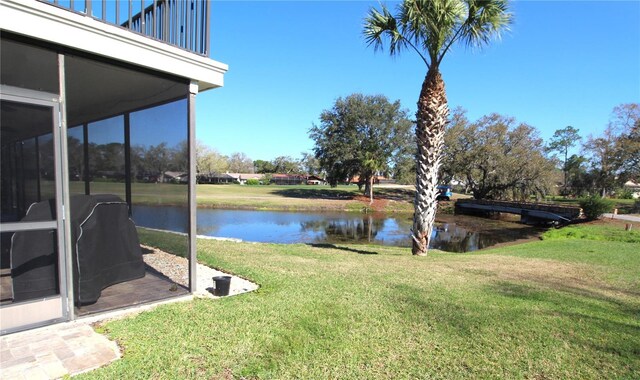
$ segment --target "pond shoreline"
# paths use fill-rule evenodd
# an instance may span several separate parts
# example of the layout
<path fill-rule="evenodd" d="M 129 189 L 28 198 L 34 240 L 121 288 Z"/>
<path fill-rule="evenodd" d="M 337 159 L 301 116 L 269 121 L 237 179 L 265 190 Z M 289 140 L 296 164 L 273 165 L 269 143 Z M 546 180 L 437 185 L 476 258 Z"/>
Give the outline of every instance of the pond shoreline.
<path fill-rule="evenodd" d="M 375 199 L 371 205 L 367 197 L 361 196 L 353 196 L 355 197 L 342 199 L 330 198 L 291 198 L 285 197 L 274 199 L 237 199 L 225 201 L 219 199 L 197 198 L 197 208 L 211 209 L 266 211 L 314 212 L 340 212 L 361 213 L 365 214 L 373 212 L 394 213 L 413 213 L 413 205 L 411 202 L 381 198 Z M 453 206 L 451 205 L 446 207 L 452 210 Z M 245 205 L 239 202 L 247 202 Z"/>
<path fill-rule="evenodd" d="M 243 241 L 282 244 L 306 243 L 311 244 L 348 244 L 396 246 L 411 247 L 410 231 L 413 219 L 411 213 L 392 213 L 374 212 L 365 214 L 340 211 L 279 211 L 197 208 L 197 235 L 224 238 L 239 239 Z M 454 252 L 462 252 L 473 251 L 503 243 L 526 238 L 538 238 L 543 229 L 509 221 L 488 219 L 463 215 L 439 214 L 434 225 L 431 248 Z M 138 226 L 167 231 L 187 232 L 188 209 L 169 206 L 148 206 L 138 205 L 133 208 L 132 218 Z"/>

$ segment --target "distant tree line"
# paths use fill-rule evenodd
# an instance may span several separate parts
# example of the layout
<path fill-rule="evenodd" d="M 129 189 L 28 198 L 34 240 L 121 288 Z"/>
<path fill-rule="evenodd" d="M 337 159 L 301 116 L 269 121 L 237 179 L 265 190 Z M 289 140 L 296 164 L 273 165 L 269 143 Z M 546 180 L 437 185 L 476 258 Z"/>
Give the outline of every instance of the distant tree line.
<path fill-rule="evenodd" d="M 75 137 L 69 137 L 68 141 L 69 163 L 69 172 L 72 179 L 81 180 L 88 180 L 125 181 L 125 147 L 123 143 L 113 142 L 104 144 L 88 143 L 88 159 L 85 167 L 83 143 Z M 136 145 L 132 146 L 130 151 L 131 173 L 133 181 L 152 182 L 165 182 L 165 176 L 167 172 L 186 173 L 188 169 L 188 147 L 185 140 L 172 147 L 165 142 L 155 145 L 148 146 Z"/>
<path fill-rule="evenodd" d="M 586 137 L 578 155 L 568 153 L 583 140 L 578 129 L 571 126 L 557 130 L 546 144 L 535 127 L 500 114 L 490 114 L 472 122 L 467 118 L 465 110 L 458 108 L 452 112 L 445 134 L 439 178 L 442 184 L 458 184 L 466 192 L 478 199 L 510 199 L 515 200 L 542 199 L 549 195 L 559 194 L 579 197 L 597 194 L 601 196 L 615 194 L 624 197 L 631 195 L 622 189 L 625 181 L 640 181 L 640 104 L 630 103 L 615 107 L 610 121 L 601 135 Z M 344 98 L 338 98 L 331 109 L 324 110 L 320 116 L 320 124 L 312 127 L 309 133 L 315 144 L 314 152 L 320 172 L 325 173 L 328 182 L 333 186 L 359 176 L 361 184 L 368 185 L 373 175 L 385 175 L 399 183 L 415 183 L 416 145 L 410 130 L 413 123 L 397 101 L 392 103 L 382 96 L 369 96 L 354 94 Z M 369 186 L 365 186 L 365 194 L 371 194 Z M 266 168 L 274 165 L 263 163 Z"/>
<path fill-rule="evenodd" d="M 439 177 L 443 183 L 458 182 L 477 199 L 508 199 L 527 200 L 531 194 L 541 198 L 552 192 L 556 172 L 553 162 L 544 155 L 545 146 L 536 129 L 524 123 L 519 123 L 513 118 L 497 114 L 487 115 L 472 123 L 468 120 L 464 110 L 459 108 L 453 111 L 450 123 L 444 137 L 443 159 Z"/>
<path fill-rule="evenodd" d="M 201 141 L 196 141 L 196 173 L 208 175 L 227 173 L 298 174 L 323 175 L 317 160 L 311 152 L 302 153 L 302 159 L 297 159 L 287 156 L 280 156 L 270 161 L 260 160 L 253 160 L 245 153 L 237 152 L 227 156 L 221 154 Z M 108 181 L 125 182 L 125 147 L 123 143 L 115 142 L 100 144 L 92 142 L 88 144 L 88 159 L 85 166 L 83 143 L 77 137 L 69 137 L 68 142 L 70 178 L 75 180 Z M 170 147 L 166 142 L 151 146 L 133 145 L 130 151 L 131 173 L 133 181 L 150 182 L 167 182 L 166 173 L 171 172 L 175 175 L 186 175 L 188 171 L 188 146 L 186 140 Z M 41 144 L 42 167 L 53 166 L 53 153 L 51 144 Z"/>
<path fill-rule="evenodd" d="M 505 199 L 528 199 L 532 196 L 539 198 L 552 194 L 580 197 L 594 195 L 628 197 L 632 194 L 622 186 L 629 180 L 640 181 L 640 105 L 636 103 L 617 105 L 613 110 L 611 118 L 602 134 L 588 136 L 585 140 L 580 136 L 579 129 L 570 126 L 557 130 L 549 141 L 545 144 L 535 128 L 498 114 L 488 115 L 472 123 L 466 117 L 464 110 L 458 109 L 453 112 L 449 127 L 445 133 L 445 148 L 440 177 L 444 182 L 457 181 L 476 198 Z M 573 147 L 579 147 L 580 153 L 568 155 Z"/>
<path fill-rule="evenodd" d="M 452 113 L 444 137 L 443 157 L 439 175 L 441 184 L 456 184 L 476 198 L 525 200 L 533 197 L 540 199 L 553 194 L 580 197 L 591 195 L 627 197 L 631 194 L 623 189 L 625 181 L 640 181 L 640 106 L 637 102 L 618 105 L 613 109 L 610 120 L 601 134 L 582 137 L 578 128 L 570 126 L 557 130 L 546 143 L 535 127 L 500 114 L 489 114 L 475 121 L 468 120 L 465 109 L 457 108 Z M 414 123 L 398 101 L 390 102 L 385 96 L 354 94 L 336 100 L 332 108 L 322 111 L 319 125 L 313 125 L 308 134 L 315 144 L 313 152 L 303 152 L 300 159 L 282 155 L 271 160 L 252 160 L 247 154 L 239 152 L 226 156 L 200 141 L 196 143 L 196 169 L 199 174 L 231 173 L 292 174 L 314 175 L 325 178 L 332 186 L 358 178 L 366 194 L 372 195 L 371 179 L 375 176 L 384 176 L 402 184 L 415 184 L 416 142 L 411 130 Z M 166 171 L 187 171 L 187 142 L 181 142 L 172 148 L 163 143 L 156 146 L 132 146 L 131 159 L 133 176 L 139 180 L 152 178 L 161 182 Z M 103 173 L 124 173 L 124 153 L 122 144 L 90 144 L 89 175 Z M 71 137 L 69 143 L 71 174 L 83 178 L 82 146 Z M 571 155 L 574 148 L 580 152 Z"/>
<path fill-rule="evenodd" d="M 314 155 L 308 152 L 301 153 L 302 159 L 296 159 L 289 156 L 279 156 L 270 161 L 261 159 L 253 160 L 246 154 L 241 152 L 235 152 L 228 156 L 223 155 L 217 150 L 208 146 L 200 141 L 196 141 L 196 169 L 198 174 L 203 174 L 207 175 L 225 173 L 249 173 L 272 174 L 303 174 L 324 176 Z"/>
<path fill-rule="evenodd" d="M 618 197 L 631 197 L 628 190 L 623 189 L 623 185 L 628 181 L 640 182 L 640 103 L 629 103 L 616 106 L 612 112 L 610 120 L 601 135 L 590 135 L 582 139 L 577 130 L 570 126 L 557 131 L 547 147 L 548 153 L 562 171 L 564 178 L 560 192 L 564 195 L 573 196 L 599 195 L 603 197 L 614 194 Z M 580 153 L 571 155 L 567 154 L 568 149 L 576 145 L 580 147 Z"/>

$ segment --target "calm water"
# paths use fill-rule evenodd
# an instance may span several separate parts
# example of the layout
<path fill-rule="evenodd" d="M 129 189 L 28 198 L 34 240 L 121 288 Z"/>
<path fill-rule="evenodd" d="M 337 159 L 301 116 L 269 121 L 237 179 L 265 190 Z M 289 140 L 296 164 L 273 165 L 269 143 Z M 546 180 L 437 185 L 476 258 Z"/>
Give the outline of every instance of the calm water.
<path fill-rule="evenodd" d="M 309 243 L 313 244 L 360 243 L 410 247 L 412 242 L 409 233 L 413 221 L 408 215 L 333 213 L 284 212 L 233 210 L 198 209 L 197 216 L 197 234 L 201 235 L 230 238 L 237 238 L 245 241 L 279 243 Z M 438 217 L 433 233 L 431 248 L 454 252 L 464 252 L 477 250 L 497 244 L 539 235 L 540 229 L 515 223 L 465 216 L 444 215 Z M 133 219 L 139 226 L 183 232 L 187 231 L 188 214 L 186 209 L 178 207 L 159 206 L 133 206 Z"/>

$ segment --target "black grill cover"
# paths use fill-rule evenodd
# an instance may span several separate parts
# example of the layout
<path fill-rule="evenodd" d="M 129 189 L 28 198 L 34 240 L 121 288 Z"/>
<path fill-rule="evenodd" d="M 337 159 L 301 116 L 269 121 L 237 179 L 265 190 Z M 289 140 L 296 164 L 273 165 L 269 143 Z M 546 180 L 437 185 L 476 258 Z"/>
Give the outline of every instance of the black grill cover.
<path fill-rule="evenodd" d="M 94 303 L 100 297 L 102 289 L 118 283 L 144 277 L 145 269 L 136 229 L 134 223 L 129 219 L 127 204 L 115 195 L 75 195 L 70 198 L 71 228 L 74 289 L 75 302 L 80 305 Z M 14 277 L 14 300 L 30 299 L 40 297 L 42 293 L 57 294 L 57 255 L 55 255 L 55 237 L 44 239 L 43 231 L 16 232 L 12 245 L 12 268 L 21 268 L 20 272 L 12 269 Z M 33 205 L 23 220 L 46 220 L 56 213 L 52 202 L 46 201 Z M 44 258 L 52 258 L 44 265 Z M 29 262 L 33 263 L 29 269 Z"/>
<path fill-rule="evenodd" d="M 39 230 L 37 231 L 17 232 L 13 234 L 10 251 L 11 271 L 13 286 L 13 298 L 14 302 L 36 299 L 59 294 L 57 242 L 56 230 Z M 48 221 L 55 220 L 55 204 L 54 200 L 36 203 L 31 206 L 22 221 Z"/>

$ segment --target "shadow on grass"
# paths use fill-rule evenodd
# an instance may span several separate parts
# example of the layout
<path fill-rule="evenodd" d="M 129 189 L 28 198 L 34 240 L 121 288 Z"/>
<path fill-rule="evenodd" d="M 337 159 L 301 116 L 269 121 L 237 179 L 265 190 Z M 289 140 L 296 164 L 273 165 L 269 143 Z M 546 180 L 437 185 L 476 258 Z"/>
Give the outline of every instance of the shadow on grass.
<path fill-rule="evenodd" d="M 413 202 L 415 196 L 415 192 L 413 189 L 399 188 L 378 188 L 374 186 L 374 194 L 378 197 L 384 199 L 390 200 L 399 201 Z"/>
<path fill-rule="evenodd" d="M 631 315 L 640 315 L 640 308 L 622 298 L 615 297 L 610 294 L 617 294 L 632 298 L 638 298 L 640 293 L 635 290 L 600 284 L 598 288 L 590 288 L 586 285 L 586 281 L 575 279 L 577 283 L 572 285 L 561 279 L 556 279 L 548 278 L 543 280 L 531 278 L 524 278 L 525 281 L 531 282 L 531 284 L 508 281 L 498 281 L 491 288 L 494 292 L 503 296 L 525 300 L 547 301 L 552 297 L 548 294 L 550 290 L 570 295 L 570 299 L 577 299 L 581 297 L 614 305 L 616 309 L 623 313 L 627 313 Z M 544 285 L 544 289 L 539 287 Z"/>
<path fill-rule="evenodd" d="M 316 248 L 331 249 L 340 250 L 357 253 L 357 254 L 372 255 L 376 255 L 379 253 L 372 251 L 368 251 L 360 250 L 348 247 L 341 246 L 337 246 L 333 244 L 323 243 L 309 243 L 306 245 Z"/>
<path fill-rule="evenodd" d="M 355 186 L 352 190 L 348 190 L 309 188 L 303 188 L 281 189 L 272 192 L 274 194 L 285 197 L 309 199 L 352 200 L 355 196 L 363 195 Z M 415 192 L 413 190 L 400 188 L 381 188 L 374 186 L 374 198 L 379 199 L 413 202 Z"/>
<path fill-rule="evenodd" d="M 295 188 L 290 189 L 282 189 L 273 191 L 273 194 L 291 198 L 316 199 L 343 200 L 351 200 L 358 194 L 351 191 L 331 189 L 303 188 L 305 189 Z"/>
<path fill-rule="evenodd" d="M 634 320 L 640 313 L 640 309 L 635 302 L 609 295 L 605 291 L 637 298 L 637 292 L 608 286 L 601 289 L 589 289 L 580 283 L 573 285 L 551 282 L 544 284 L 550 288 L 544 289 L 532 284 L 525 284 L 509 281 L 499 281 L 489 288 L 497 294 L 506 297 L 537 303 L 543 303 L 548 305 L 547 310 L 541 312 L 553 318 L 561 316 L 580 322 L 583 328 L 589 324 L 594 331 L 614 331 L 619 335 L 640 337 L 640 327 L 636 324 L 628 323 L 623 320 Z M 578 345 L 589 346 L 594 350 L 624 356 L 637 356 L 640 352 L 638 346 L 626 339 L 616 342 L 611 339 L 598 340 L 574 337 Z"/>
<path fill-rule="evenodd" d="M 432 294 L 414 286 L 398 283 L 393 285 L 394 292 L 389 301 L 397 305 L 397 310 L 410 319 L 426 318 L 434 325 L 442 324 L 461 336 L 473 334 L 486 328 L 490 330 L 499 329 L 501 334 L 520 338 L 533 334 L 542 336 L 546 335 L 551 339 L 570 342 L 575 347 L 579 347 L 620 357 L 622 362 L 637 357 L 640 352 L 639 346 L 640 326 L 633 322 L 640 311 L 636 302 L 610 296 L 606 294 L 577 286 L 555 284 L 551 288 L 514 281 L 496 281 L 486 287 L 487 294 L 492 301 L 490 307 L 478 301 L 456 302 Z M 512 301 L 503 302 L 502 297 L 521 301 L 515 305 Z M 547 331 L 540 329 L 541 320 L 546 321 Z M 575 326 L 569 332 L 563 333 L 567 325 Z M 502 308 L 494 305 L 511 306 Z M 536 350 L 533 346 L 526 350 Z"/>

